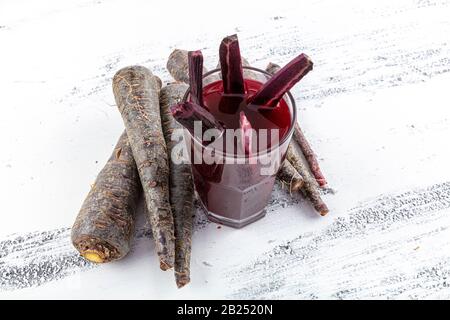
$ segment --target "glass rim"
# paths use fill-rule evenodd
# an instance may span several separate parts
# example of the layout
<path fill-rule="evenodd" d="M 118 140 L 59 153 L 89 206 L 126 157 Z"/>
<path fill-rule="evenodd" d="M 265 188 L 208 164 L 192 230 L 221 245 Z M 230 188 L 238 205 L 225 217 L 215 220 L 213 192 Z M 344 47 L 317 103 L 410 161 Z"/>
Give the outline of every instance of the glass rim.
<path fill-rule="evenodd" d="M 275 150 L 280 147 L 292 136 L 297 118 L 297 110 L 294 97 L 289 90 L 284 94 L 287 95 L 289 99 L 292 106 L 292 113 L 291 124 L 288 131 L 282 139 L 275 145 L 270 147 L 269 149 L 259 151 L 252 157 L 258 158 L 262 154 L 270 154 Z M 213 148 L 215 153 L 224 158 L 248 158 L 248 156 L 228 153 L 215 149 L 212 147 L 203 145 L 202 141 L 201 141 L 196 137 L 191 134 L 188 129 L 184 129 L 194 141 L 194 143 L 198 143 L 202 148 L 202 149 Z M 274 75 L 264 70 L 250 66 L 244 66 L 241 68 L 254 71 L 264 74 L 270 78 Z M 221 68 L 216 68 L 203 74 L 202 79 L 204 79 L 209 76 L 216 73 L 221 72 Z M 188 87 L 182 101 L 186 102 L 188 97 L 190 93 L 190 85 Z M 283 95 L 283 99 L 285 99 Z"/>

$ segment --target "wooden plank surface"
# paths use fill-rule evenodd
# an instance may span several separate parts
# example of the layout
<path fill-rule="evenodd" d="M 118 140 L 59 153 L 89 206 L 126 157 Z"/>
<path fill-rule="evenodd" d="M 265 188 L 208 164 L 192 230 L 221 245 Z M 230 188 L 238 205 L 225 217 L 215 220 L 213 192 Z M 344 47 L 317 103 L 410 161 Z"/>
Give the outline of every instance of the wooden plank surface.
<path fill-rule="evenodd" d="M 271 4 L 240 4 L 241 11 L 233 12 L 233 0 L 219 16 L 212 6 L 204 5 L 195 10 L 182 2 L 164 2 L 156 6 L 142 1 L 59 1 L 47 0 L 35 4 L 4 0 L 0 6 L 0 51 L 1 85 L 4 98 L 0 124 L 2 152 L 0 167 L 3 221 L 0 225 L 0 298 L 104 298 L 326 298 L 340 299 L 361 298 L 450 298 L 450 175 L 449 164 L 450 112 L 450 1 L 380 1 L 369 3 L 357 1 L 286 1 L 276 8 Z M 108 265 L 94 266 L 79 258 L 69 242 L 69 228 L 95 176 L 103 165 L 123 127 L 111 90 L 111 78 L 118 69 L 129 64 L 144 64 L 165 81 L 171 81 L 164 64 L 172 48 L 202 49 L 209 67 L 216 66 L 219 41 L 225 34 L 239 33 L 243 55 L 255 66 L 263 68 L 270 61 L 283 64 L 302 51 L 313 57 L 315 69 L 293 90 L 299 112 L 299 121 L 319 157 L 323 170 L 335 192 L 323 195 L 331 210 L 330 216 L 319 218 L 302 199 L 290 199 L 286 191 L 276 187 L 265 218 L 241 230 L 235 230 L 209 223 L 199 209 L 193 242 L 192 283 L 182 290 L 177 290 L 171 273 L 160 272 L 148 229 L 141 215 L 132 253 L 122 261 Z"/>

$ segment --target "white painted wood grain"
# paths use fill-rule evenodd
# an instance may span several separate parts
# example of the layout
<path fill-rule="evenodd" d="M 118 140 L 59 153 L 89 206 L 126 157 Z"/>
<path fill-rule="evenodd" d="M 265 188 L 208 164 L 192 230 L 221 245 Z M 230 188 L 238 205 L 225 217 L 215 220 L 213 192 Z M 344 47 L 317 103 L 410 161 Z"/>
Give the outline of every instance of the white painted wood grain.
<path fill-rule="evenodd" d="M 450 272 L 450 255 L 436 252 L 446 251 L 450 245 L 448 230 L 450 226 L 450 183 L 441 183 L 422 189 L 396 194 L 382 196 L 351 209 L 346 217 L 340 217 L 327 227 L 318 231 L 300 234 L 296 237 L 277 246 L 248 263 L 229 270 L 226 276 L 237 290 L 230 296 L 236 298 L 283 298 L 287 297 L 308 299 L 329 298 L 347 299 L 352 298 L 435 298 L 448 299 L 450 295 L 450 283 L 448 279 Z"/>
<path fill-rule="evenodd" d="M 38 2 L 4 1 L 0 4 L 0 85 L 2 89 L 2 115 L 0 119 L 0 192 L 4 219 L 0 225 L 0 270 L 23 272 L 14 276 L 0 272 L 0 298 L 70 297 L 155 298 L 209 298 L 213 297 L 266 298 L 449 298 L 448 269 L 450 247 L 448 192 L 450 153 L 447 142 L 450 136 L 450 45 L 450 1 L 335 1 L 279 2 L 279 6 L 237 2 L 243 10 L 231 13 L 232 3 L 219 16 L 213 6 L 204 4 L 195 13 L 186 2 L 160 2 L 156 8 L 152 2 L 134 1 L 47 0 Z M 316 64 L 314 70 L 293 90 L 299 109 L 299 120 L 320 158 L 323 169 L 336 193 L 324 196 L 332 211 L 327 218 L 318 218 L 306 203 L 288 201 L 282 190 L 276 190 L 268 217 L 241 230 L 218 229 L 199 215 L 193 242 L 192 285 L 177 291 L 171 274 L 159 272 L 151 240 L 138 236 L 133 252 L 122 262 L 91 268 L 75 255 L 68 242 L 68 230 L 86 194 L 123 128 L 111 91 L 111 78 L 118 69 L 129 64 L 143 64 L 169 82 L 165 61 L 172 48 L 202 49 L 209 67 L 216 65 L 218 44 L 223 35 L 238 32 L 243 53 L 253 65 L 263 68 L 270 61 L 283 64 L 300 52 L 308 53 Z M 45 269 L 56 277 L 40 277 L 39 272 Z"/>

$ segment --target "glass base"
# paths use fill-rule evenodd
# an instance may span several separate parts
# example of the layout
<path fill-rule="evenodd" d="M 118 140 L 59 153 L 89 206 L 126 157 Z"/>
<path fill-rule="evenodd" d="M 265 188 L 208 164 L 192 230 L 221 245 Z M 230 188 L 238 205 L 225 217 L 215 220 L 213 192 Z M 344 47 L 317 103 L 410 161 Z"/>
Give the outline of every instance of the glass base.
<path fill-rule="evenodd" d="M 225 217 L 214 213 L 209 211 L 206 207 L 201 200 L 199 201 L 206 212 L 206 214 L 209 220 L 213 222 L 235 228 L 239 229 L 262 218 L 266 215 L 266 210 L 264 209 L 246 218 L 241 220 L 237 220 Z"/>

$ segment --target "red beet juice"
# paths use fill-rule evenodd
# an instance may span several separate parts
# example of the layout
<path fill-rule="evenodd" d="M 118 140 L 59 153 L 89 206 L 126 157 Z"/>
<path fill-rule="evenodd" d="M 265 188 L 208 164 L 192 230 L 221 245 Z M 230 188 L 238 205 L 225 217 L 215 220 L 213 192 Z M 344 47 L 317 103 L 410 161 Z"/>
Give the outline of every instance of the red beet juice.
<path fill-rule="evenodd" d="M 203 104 L 226 129 L 239 130 L 242 114 L 244 114 L 256 134 L 252 142 L 255 152 L 248 154 L 241 155 L 237 153 L 239 141 L 234 140 L 234 149 L 230 151 L 226 149 L 225 135 L 221 136 L 222 141 L 216 141 L 207 147 L 198 142 L 190 136 L 192 149 L 203 152 L 210 147 L 221 154 L 222 163 L 195 163 L 192 155 L 192 166 L 196 190 L 211 220 L 234 227 L 241 227 L 264 216 L 265 212 L 265 207 L 270 198 L 276 174 L 284 158 L 292 131 L 293 119 L 295 115 L 293 102 L 287 95 L 279 101 L 275 108 L 266 108 L 259 106 L 248 105 L 247 99 L 259 90 L 263 84 L 257 80 L 245 79 L 245 95 L 224 95 L 223 90 L 223 82 L 219 80 L 205 85 L 203 89 Z M 264 128 L 268 134 L 267 139 L 260 139 L 259 132 Z M 271 130 L 278 130 L 278 134 L 271 134 Z M 238 163 L 232 162 L 238 158 L 242 161 Z M 263 168 L 269 168 L 265 172 Z"/>

